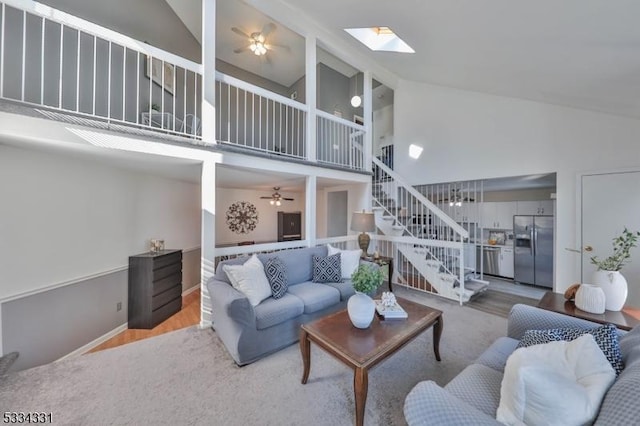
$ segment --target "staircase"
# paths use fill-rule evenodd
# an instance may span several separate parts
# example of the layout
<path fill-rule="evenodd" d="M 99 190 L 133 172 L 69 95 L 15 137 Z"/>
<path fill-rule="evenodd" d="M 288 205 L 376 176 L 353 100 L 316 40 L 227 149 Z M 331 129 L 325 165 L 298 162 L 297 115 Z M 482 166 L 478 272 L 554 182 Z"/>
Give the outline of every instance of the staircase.
<path fill-rule="evenodd" d="M 464 303 L 476 294 L 486 289 L 486 284 L 471 278 L 472 268 L 463 268 L 463 242 L 468 239 L 468 232 L 410 185 L 400 176 L 376 158 L 373 159 L 374 175 L 372 189 L 373 212 L 379 233 L 375 237 L 377 246 L 383 250 L 383 254 L 395 258 L 397 276 L 392 277 L 402 284 Z"/>

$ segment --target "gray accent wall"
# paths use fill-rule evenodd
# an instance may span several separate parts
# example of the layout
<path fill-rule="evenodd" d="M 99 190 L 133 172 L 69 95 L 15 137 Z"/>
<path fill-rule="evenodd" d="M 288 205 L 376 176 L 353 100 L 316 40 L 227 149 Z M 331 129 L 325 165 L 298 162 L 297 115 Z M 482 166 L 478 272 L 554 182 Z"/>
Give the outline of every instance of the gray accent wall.
<path fill-rule="evenodd" d="M 82 347 L 127 323 L 128 297 L 128 271 L 126 269 L 40 293 L 3 303 L 1 311 L 2 319 L 2 347 L 4 353 L 17 351 L 21 354 L 10 371 L 18 371 L 54 361 Z M 183 274 L 182 287 L 184 292 L 200 284 L 200 248 L 183 252 Z M 117 310 L 117 303 L 122 303 L 121 311 Z"/>
<path fill-rule="evenodd" d="M 127 269 L 70 285 L 7 302 L 2 304 L 2 327 L 3 349 L 5 353 L 17 351 L 21 354 L 12 367 L 12 371 L 22 370 L 54 361 L 68 354 L 111 331 L 127 322 L 127 300 L 128 296 Z M 122 302 L 122 310 L 116 311 L 117 302 Z"/>
<path fill-rule="evenodd" d="M 320 62 L 317 67 L 317 108 L 333 115 L 335 111 L 341 112 L 344 119 L 352 121 L 354 115 L 363 116 L 363 107 L 353 108 L 350 102 L 351 98 L 356 90 L 356 76 L 358 76 L 358 90 L 362 97 L 362 77 L 361 73 L 357 74 L 350 78 Z"/>

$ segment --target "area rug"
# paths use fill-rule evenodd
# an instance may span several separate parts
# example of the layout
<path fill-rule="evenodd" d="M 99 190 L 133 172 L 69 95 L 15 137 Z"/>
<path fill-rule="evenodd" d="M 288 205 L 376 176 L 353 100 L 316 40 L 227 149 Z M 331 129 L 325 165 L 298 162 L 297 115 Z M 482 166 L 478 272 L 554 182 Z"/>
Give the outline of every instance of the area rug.
<path fill-rule="evenodd" d="M 54 424 L 93 425 L 171 424 L 212 425 L 350 425 L 354 420 L 353 371 L 312 344 L 310 377 L 306 385 L 301 384 L 302 364 L 298 345 L 293 345 L 248 366 L 238 368 L 229 356 L 213 330 L 193 327 L 123 346 L 62 361 L 7 375 L 0 382 L 0 411 L 51 412 Z M 423 380 L 434 380 L 443 386 L 469 364 L 496 338 L 506 333 L 506 321 L 502 318 L 437 298 L 405 291 L 402 295 L 443 311 L 444 329 L 440 345 L 441 363 L 435 360 L 432 348 L 432 330 L 426 332 L 370 371 L 365 420 L 366 425 L 404 425 L 403 400 L 414 385 Z"/>
<path fill-rule="evenodd" d="M 474 309 L 507 318 L 512 306 L 519 303 L 537 307 L 539 300 L 522 296 L 512 294 L 489 289 L 488 289 L 480 294 L 468 302 L 467 301 L 467 306 Z"/>

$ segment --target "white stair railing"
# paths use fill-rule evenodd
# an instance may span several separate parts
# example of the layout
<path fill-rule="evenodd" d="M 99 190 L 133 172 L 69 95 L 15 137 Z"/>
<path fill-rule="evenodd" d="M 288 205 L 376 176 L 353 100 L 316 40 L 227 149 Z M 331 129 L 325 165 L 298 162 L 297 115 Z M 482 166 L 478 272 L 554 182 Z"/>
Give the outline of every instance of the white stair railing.
<path fill-rule="evenodd" d="M 406 237 L 386 237 L 390 238 L 410 238 L 410 240 L 393 240 L 392 254 L 397 261 L 401 259 L 429 283 L 429 289 L 417 287 L 422 290 L 436 292 L 445 297 L 455 299 L 462 303 L 471 296 L 464 288 L 465 275 L 463 243 L 469 236 L 468 232 L 452 218 L 448 216 L 405 181 L 402 177 L 374 157 L 373 200 L 377 226 L 386 235 L 397 235 L 399 230 Z M 411 280 L 407 280 L 409 285 L 413 287 Z"/>

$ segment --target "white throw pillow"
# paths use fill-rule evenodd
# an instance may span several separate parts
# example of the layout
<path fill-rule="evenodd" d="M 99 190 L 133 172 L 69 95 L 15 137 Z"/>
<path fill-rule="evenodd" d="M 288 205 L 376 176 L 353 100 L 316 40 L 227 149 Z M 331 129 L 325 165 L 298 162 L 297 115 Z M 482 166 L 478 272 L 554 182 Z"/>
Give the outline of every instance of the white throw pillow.
<path fill-rule="evenodd" d="M 352 274 L 355 272 L 359 265 L 362 249 L 350 250 L 342 250 L 334 247 L 329 244 L 327 244 L 329 256 L 340 253 L 341 260 L 341 264 L 342 278 L 351 279 Z"/>
<path fill-rule="evenodd" d="M 227 275 L 233 287 L 243 293 L 248 299 L 252 306 L 256 306 L 262 301 L 272 295 L 271 288 L 267 279 L 262 262 L 254 255 L 242 265 L 224 265 L 223 270 Z"/>
<path fill-rule="evenodd" d="M 507 360 L 501 387 L 501 397 L 496 417 L 499 422 L 509 425 L 561 425 L 565 426 L 589 424 L 595 419 L 604 395 L 615 380 L 615 372 L 591 334 L 586 334 L 570 342 L 558 341 L 517 349 Z"/>

